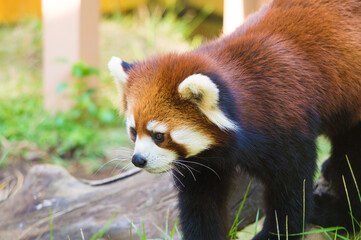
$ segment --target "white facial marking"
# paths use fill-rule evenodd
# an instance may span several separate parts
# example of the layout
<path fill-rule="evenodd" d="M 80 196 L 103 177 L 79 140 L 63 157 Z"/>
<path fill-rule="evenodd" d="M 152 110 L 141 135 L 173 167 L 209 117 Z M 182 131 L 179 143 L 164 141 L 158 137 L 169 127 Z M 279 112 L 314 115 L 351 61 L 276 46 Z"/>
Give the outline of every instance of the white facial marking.
<path fill-rule="evenodd" d="M 134 115 L 131 114 L 127 116 L 126 123 L 126 127 L 128 136 L 131 137 L 130 130 L 130 128 L 135 128 L 135 124 Z"/>
<path fill-rule="evenodd" d="M 215 124 L 222 130 L 235 130 L 239 127 L 231 120 L 225 116 L 225 115 L 221 110 L 218 105 L 219 97 L 219 90 L 217 86 L 209 77 L 202 74 L 193 74 L 185 79 L 178 87 L 178 91 L 183 98 L 191 101 L 197 104 L 202 112 L 202 113 L 206 115 L 209 120 Z"/>
<path fill-rule="evenodd" d="M 204 109 L 201 108 L 201 111 L 207 116 L 209 120 L 218 126 L 221 130 L 226 130 L 224 131 L 231 130 L 237 130 L 238 128 L 236 124 L 233 121 L 226 117 L 224 113 L 217 107 L 218 108 L 212 111 L 208 111 Z"/>
<path fill-rule="evenodd" d="M 168 129 L 167 125 L 154 120 L 152 120 L 148 122 L 147 126 L 147 130 L 151 132 L 154 132 L 165 133 Z"/>
<path fill-rule="evenodd" d="M 117 80 L 117 84 L 119 82 L 123 84 L 127 83 L 128 75 L 124 70 L 122 66 L 122 60 L 118 57 L 113 56 L 108 63 L 108 69 L 109 69 L 112 76 Z"/>
<path fill-rule="evenodd" d="M 182 128 L 180 129 L 172 130 L 170 134 L 174 142 L 184 146 L 189 154 L 185 157 L 188 157 L 193 156 L 209 148 L 213 143 L 212 139 L 209 138 L 203 134 L 194 130 L 195 129 L 189 128 Z"/>
<path fill-rule="evenodd" d="M 147 136 L 144 136 L 140 138 L 138 136 L 135 145 L 134 154 L 138 154 L 145 158 L 147 162 L 144 168 L 146 170 L 153 173 L 159 173 L 167 171 L 172 169 L 172 162 L 177 159 L 177 154 L 173 151 L 161 148 L 156 145 L 153 141 L 151 137 Z"/>

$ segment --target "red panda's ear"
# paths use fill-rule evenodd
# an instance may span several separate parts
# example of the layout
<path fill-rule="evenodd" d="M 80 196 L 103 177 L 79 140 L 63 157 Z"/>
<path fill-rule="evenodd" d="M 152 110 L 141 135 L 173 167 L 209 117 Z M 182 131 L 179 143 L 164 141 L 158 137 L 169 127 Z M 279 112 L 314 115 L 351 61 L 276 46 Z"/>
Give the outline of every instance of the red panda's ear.
<path fill-rule="evenodd" d="M 195 103 L 204 109 L 211 110 L 217 108 L 219 96 L 219 91 L 216 85 L 209 77 L 202 74 L 193 74 L 185 79 L 179 86 L 178 90 L 182 98 L 189 100 Z"/>
<path fill-rule="evenodd" d="M 124 109 L 123 110 L 124 103 L 124 88 L 126 83 L 128 79 L 128 74 L 127 72 L 131 69 L 133 65 L 121 60 L 120 58 L 116 57 L 113 56 L 108 63 L 108 67 L 110 71 L 110 74 L 113 76 L 118 90 L 120 103 L 120 111 L 121 113 Z"/>
<path fill-rule="evenodd" d="M 200 108 L 201 112 L 207 116 L 210 121 L 217 125 L 220 129 L 225 130 L 233 130 L 237 129 L 237 125 L 225 115 L 222 111 L 219 106 L 219 90 L 217 86 L 208 76 L 201 74 L 193 74 L 181 82 L 178 88 L 178 91 L 181 97 L 194 103 Z"/>
<path fill-rule="evenodd" d="M 108 67 L 110 71 L 110 73 L 114 78 L 115 81 L 118 88 L 119 89 L 120 89 L 126 84 L 128 77 L 128 76 L 127 72 L 131 69 L 133 65 L 121 60 L 120 58 L 113 56 L 108 63 Z"/>

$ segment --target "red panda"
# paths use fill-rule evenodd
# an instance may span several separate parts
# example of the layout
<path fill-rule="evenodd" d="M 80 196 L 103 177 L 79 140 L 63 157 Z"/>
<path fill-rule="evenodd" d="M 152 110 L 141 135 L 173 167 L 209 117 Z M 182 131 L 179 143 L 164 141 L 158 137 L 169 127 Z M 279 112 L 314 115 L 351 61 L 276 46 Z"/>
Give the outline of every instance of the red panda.
<path fill-rule="evenodd" d="M 227 216 L 227 200 L 230 194 L 232 178 L 238 166 L 264 184 L 265 212 L 266 216 L 263 228 L 253 240 L 282 239 L 298 239 L 294 234 L 303 232 L 303 223 L 312 223 L 324 226 L 344 226 L 350 228 L 352 224 L 342 178 L 344 176 L 352 208 L 352 215 L 357 221 L 361 221 L 361 205 L 346 158 L 346 154 L 354 171 L 355 180 L 361 182 L 361 0 L 275 0 L 246 20 L 246 22 L 231 34 L 209 42 L 195 50 L 182 54 L 173 53 L 153 57 L 141 62 L 127 63 L 116 57 L 111 58 L 108 66 L 117 83 L 127 120 L 127 131 L 135 146 L 132 162 L 136 166 L 153 173 L 172 171 L 175 183 L 179 190 L 180 223 L 185 240 L 215 240 L 227 238 L 228 227 Z M 313 194 L 313 181 L 316 165 L 316 138 L 320 135 L 328 136 L 332 145 L 331 156 L 322 168 L 322 174 L 333 190 L 329 192 Z"/>

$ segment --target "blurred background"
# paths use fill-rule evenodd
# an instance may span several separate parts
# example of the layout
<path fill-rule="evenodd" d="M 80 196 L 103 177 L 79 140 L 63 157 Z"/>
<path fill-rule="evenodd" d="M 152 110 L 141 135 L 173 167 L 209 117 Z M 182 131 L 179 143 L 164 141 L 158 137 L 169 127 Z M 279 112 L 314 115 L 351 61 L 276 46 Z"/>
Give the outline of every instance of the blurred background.
<path fill-rule="evenodd" d="M 127 61 L 140 60 L 152 55 L 175 51 L 184 51 L 197 47 L 203 42 L 216 37 L 222 33 L 224 2 L 219 0 L 150 1 L 144 0 L 59 1 L 55 0 L 18 0 L 14 1 L 0 0 L 0 171 L 9 168 L 16 168 L 23 172 L 31 165 L 38 163 L 50 163 L 62 165 L 72 174 L 78 177 L 99 178 L 110 175 L 114 166 L 110 164 L 101 169 L 96 176 L 92 174 L 104 163 L 113 158 L 120 146 L 131 146 L 124 130 L 124 120 L 117 112 L 116 91 L 106 65 L 111 56 L 118 56 Z M 245 15 L 250 14 L 267 1 L 245 1 Z"/>

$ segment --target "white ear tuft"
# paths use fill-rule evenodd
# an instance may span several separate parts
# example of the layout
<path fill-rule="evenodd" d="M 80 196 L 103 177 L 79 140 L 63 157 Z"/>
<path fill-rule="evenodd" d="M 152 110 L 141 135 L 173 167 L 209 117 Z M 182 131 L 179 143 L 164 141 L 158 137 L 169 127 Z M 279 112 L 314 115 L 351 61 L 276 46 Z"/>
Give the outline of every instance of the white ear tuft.
<path fill-rule="evenodd" d="M 108 67 L 112 76 L 114 77 L 117 82 L 117 84 L 120 83 L 124 84 L 126 83 L 128 78 L 128 74 L 124 71 L 122 64 L 122 60 L 120 58 L 113 56 L 108 63 Z"/>
<path fill-rule="evenodd" d="M 125 71 L 123 67 L 123 62 L 120 58 L 116 57 L 113 56 L 108 63 L 108 67 L 110 71 L 110 73 L 114 78 L 118 91 L 119 97 L 118 95 L 120 113 L 124 111 L 124 88 L 128 78 L 128 74 Z"/>
<path fill-rule="evenodd" d="M 209 77 L 202 74 L 193 74 L 185 79 L 179 86 L 178 90 L 182 98 L 186 99 L 198 104 L 201 104 L 203 108 L 213 109 L 217 107 L 219 95 L 219 91 L 216 85 Z"/>
<path fill-rule="evenodd" d="M 237 125 L 225 115 L 223 111 L 219 108 L 218 104 L 219 100 L 219 90 L 217 86 L 208 76 L 201 74 L 193 74 L 185 79 L 178 87 L 178 91 L 181 97 L 194 103 L 198 105 L 203 114 L 207 116 L 209 120 L 218 126 L 222 130 L 237 130 Z"/>

